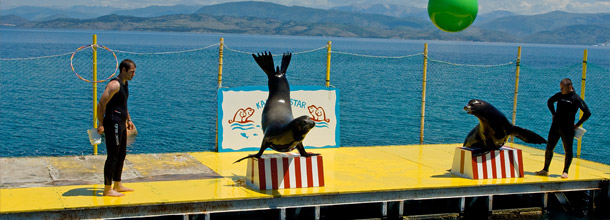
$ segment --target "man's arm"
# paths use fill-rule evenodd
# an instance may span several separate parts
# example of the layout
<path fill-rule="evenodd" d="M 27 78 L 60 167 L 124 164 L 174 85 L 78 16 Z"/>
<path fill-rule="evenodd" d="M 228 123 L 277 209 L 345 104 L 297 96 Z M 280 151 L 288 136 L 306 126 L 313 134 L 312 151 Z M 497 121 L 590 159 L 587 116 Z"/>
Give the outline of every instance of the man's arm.
<path fill-rule="evenodd" d="M 555 110 L 554 103 L 557 102 L 558 98 L 558 97 L 559 92 L 558 94 L 556 94 L 549 98 L 547 102 L 547 105 L 550 111 L 553 116 L 555 115 Z"/>
<path fill-rule="evenodd" d="M 113 80 L 108 83 L 101 97 L 100 98 L 97 108 L 97 115 L 99 124 L 98 129 L 98 133 L 102 134 L 104 132 L 103 123 L 103 119 L 105 112 L 106 106 L 110 99 L 119 91 L 120 87 L 120 85 L 118 81 Z"/>
<path fill-rule="evenodd" d="M 575 124 L 574 128 L 576 129 L 577 128 L 585 122 L 591 115 L 591 113 L 588 107 L 584 101 L 580 98 L 579 97 L 580 104 L 579 108 L 580 108 L 583 113 L 583 114 L 579 121 Z"/>
<path fill-rule="evenodd" d="M 127 129 L 133 129 L 134 127 L 134 125 L 131 119 L 131 117 L 129 113 L 129 110 L 127 110 Z"/>

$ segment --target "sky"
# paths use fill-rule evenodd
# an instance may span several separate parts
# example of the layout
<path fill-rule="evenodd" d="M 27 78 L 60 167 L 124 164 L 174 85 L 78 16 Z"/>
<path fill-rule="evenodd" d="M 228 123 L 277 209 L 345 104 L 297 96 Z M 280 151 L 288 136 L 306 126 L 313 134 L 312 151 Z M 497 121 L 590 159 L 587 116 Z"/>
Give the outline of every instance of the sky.
<path fill-rule="evenodd" d="M 525 15 L 534 14 L 540 14 L 552 11 L 558 10 L 575 13 L 610 13 L 610 0 L 479 0 L 479 13 L 486 13 L 498 10 L 503 10 Z M 228 2 L 243 1 L 246 0 L 137 0 L 33 0 L 0 0 L 0 9 L 8 9 L 23 6 L 31 6 L 54 7 L 66 8 L 77 5 L 94 6 L 108 6 L 125 9 L 140 8 L 154 5 L 165 6 L 182 4 L 185 5 L 209 5 Z M 289 6 L 301 6 L 326 9 L 334 7 L 356 4 L 395 4 L 423 8 L 427 7 L 428 0 L 378 0 L 374 1 L 366 0 L 262 0 L 265 2 L 271 2 Z"/>

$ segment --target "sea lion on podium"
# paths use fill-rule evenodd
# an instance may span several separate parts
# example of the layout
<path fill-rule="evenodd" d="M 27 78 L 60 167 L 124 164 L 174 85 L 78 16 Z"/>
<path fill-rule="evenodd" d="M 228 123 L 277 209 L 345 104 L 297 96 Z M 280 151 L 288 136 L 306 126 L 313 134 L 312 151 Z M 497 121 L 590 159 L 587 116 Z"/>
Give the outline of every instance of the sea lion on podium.
<path fill-rule="evenodd" d="M 543 144 L 547 142 L 545 139 L 532 131 L 517 126 L 513 126 L 504 115 L 492 105 L 484 101 L 476 99 L 472 99 L 464 108 L 465 111 L 475 116 L 479 119 L 479 124 L 472 129 L 464 141 L 464 146 L 473 149 L 473 155 L 481 155 L 493 150 L 497 150 L 502 147 L 510 135 L 511 135 L 520 139 L 527 143 L 539 144 Z"/>
<path fill-rule="evenodd" d="M 261 68 L 268 76 L 268 81 L 269 93 L 262 112 L 262 127 L 264 135 L 261 147 L 258 153 L 249 155 L 234 162 L 235 163 L 248 158 L 260 158 L 266 148 L 270 148 L 279 152 L 290 152 L 296 148 L 302 156 L 308 157 L 309 156 L 320 155 L 313 153 L 307 153 L 304 148 L 302 141 L 310 130 L 315 126 L 315 122 L 307 116 L 300 116 L 294 120 L 291 108 L 290 89 L 288 82 L 285 75 L 286 71 L 291 59 L 291 53 L 284 53 L 282 59 L 281 68 L 274 66 L 273 58 L 271 52 L 261 54 L 253 55 L 254 59 Z"/>

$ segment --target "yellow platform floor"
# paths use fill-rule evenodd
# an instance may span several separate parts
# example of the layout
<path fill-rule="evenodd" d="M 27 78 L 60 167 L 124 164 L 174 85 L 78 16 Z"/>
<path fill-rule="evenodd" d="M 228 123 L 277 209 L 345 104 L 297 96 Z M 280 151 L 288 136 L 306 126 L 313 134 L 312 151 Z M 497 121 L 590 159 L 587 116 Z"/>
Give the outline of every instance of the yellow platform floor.
<path fill-rule="evenodd" d="M 146 181 L 126 183 L 128 187 L 135 189 L 135 192 L 129 192 L 123 197 L 101 197 L 102 184 L 84 185 L 14 188 L 0 189 L 0 218 L 38 216 L 88 218 L 102 218 L 193 213 L 204 213 L 230 211 L 245 209 L 257 209 L 325 205 L 379 201 L 396 201 L 400 200 L 502 194 L 511 194 L 594 189 L 599 189 L 600 182 L 607 182 L 610 177 L 610 166 L 575 158 L 572 164 L 569 179 L 560 179 L 564 156 L 556 153 L 550 169 L 550 175 L 545 177 L 532 174 L 543 167 L 544 151 L 529 147 L 515 144 L 514 147 L 523 150 L 525 177 L 489 180 L 472 180 L 453 175 L 448 171 L 451 167 L 455 148 L 462 144 L 440 144 L 434 145 L 385 146 L 367 147 L 349 147 L 309 150 L 323 155 L 326 187 L 259 191 L 245 185 L 246 161 L 235 164 L 232 162 L 252 152 L 217 153 L 213 152 L 195 152 L 189 154 L 221 176 L 216 178 L 169 181 Z M 129 166 L 155 166 L 154 162 L 140 161 Z M 270 149 L 265 153 L 274 153 Z"/>

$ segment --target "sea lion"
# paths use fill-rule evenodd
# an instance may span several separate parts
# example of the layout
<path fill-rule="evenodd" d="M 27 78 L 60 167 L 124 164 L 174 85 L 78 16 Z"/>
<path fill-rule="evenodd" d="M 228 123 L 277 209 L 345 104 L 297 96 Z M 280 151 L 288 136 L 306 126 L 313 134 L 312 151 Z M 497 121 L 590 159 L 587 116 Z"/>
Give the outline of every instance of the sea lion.
<path fill-rule="evenodd" d="M 484 101 L 476 99 L 472 99 L 464 108 L 465 111 L 475 116 L 479 119 L 479 124 L 472 129 L 464 141 L 464 147 L 473 148 L 473 155 L 481 155 L 493 150 L 497 150 L 502 147 L 510 135 L 511 135 L 520 139 L 527 143 L 540 144 L 546 143 L 545 139 L 532 131 L 517 126 L 513 126 L 504 115 L 492 105 Z"/>
<path fill-rule="evenodd" d="M 315 126 L 315 122 L 307 116 L 301 116 L 295 119 L 293 117 L 291 106 L 290 91 L 289 84 L 285 76 L 286 71 L 291 59 L 291 53 L 284 53 L 282 59 L 281 67 L 274 67 L 273 57 L 270 52 L 261 54 L 252 54 L 256 62 L 267 75 L 268 79 L 269 94 L 262 113 L 262 127 L 264 135 L 261 147 L 258 153 L 249 155 L 234 162 L 236 163 L 247 158 L 260 158 L 265 149 L 269 148 L 281 152 L 290 152 L 296 148 L 299 152 L 301 156 L 307 156 L 320 155 L 313 153 L 307 153 L 304 148 L 302 141 L 310 130 Z"/>

